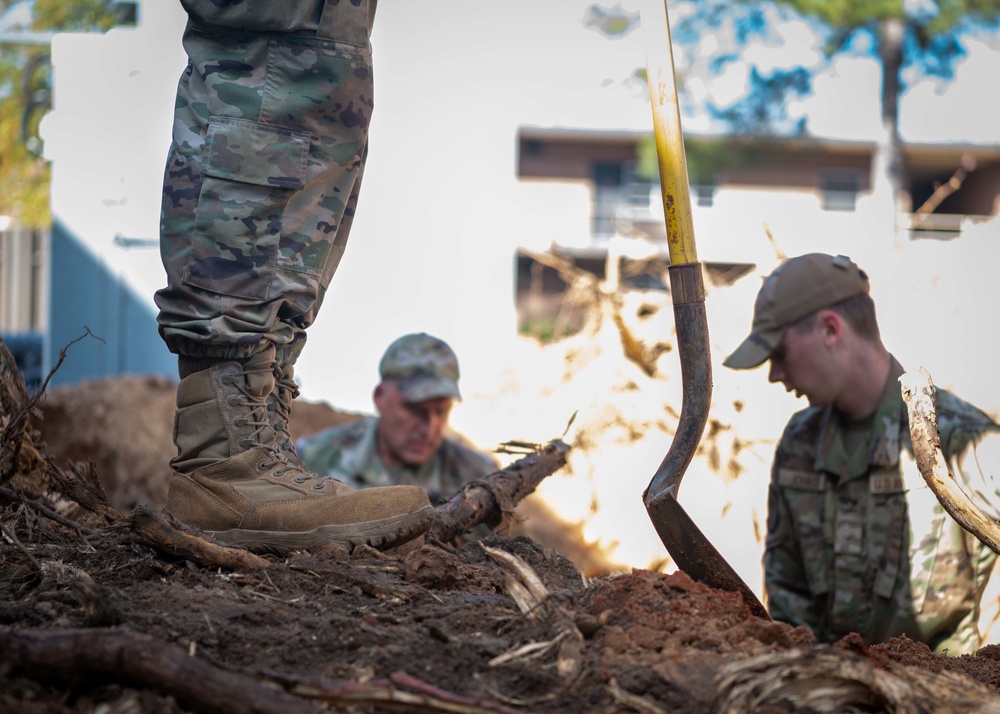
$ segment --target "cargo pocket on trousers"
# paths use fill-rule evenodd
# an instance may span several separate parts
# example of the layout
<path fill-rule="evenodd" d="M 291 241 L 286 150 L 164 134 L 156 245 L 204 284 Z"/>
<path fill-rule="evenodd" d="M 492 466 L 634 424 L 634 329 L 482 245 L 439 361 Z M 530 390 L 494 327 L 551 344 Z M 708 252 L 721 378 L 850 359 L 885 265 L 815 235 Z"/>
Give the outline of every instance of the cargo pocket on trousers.
<path fill-rule="evenodd" d="M 184 276 L 185 284 L 224 295 L 255 299 L 269 299 L 282 231 L 282 219 L 285 207 L 294 193 L 305 185 L 311 138 L 309 134 L 241 119 L 218 117 L 210 121 L 203 152 L 203 181 L 192 229 L 191 260 Z"/>
<path fill-rule="evenodd" d="M 245 0 L 221 2 L 217 0 L 206 2 L 202 0 L 181 0 L 193 22 L 210 26 L 257 33 L 262 32 L 285 32 L 308 31 L 315 29 L 318 0 Z"/>

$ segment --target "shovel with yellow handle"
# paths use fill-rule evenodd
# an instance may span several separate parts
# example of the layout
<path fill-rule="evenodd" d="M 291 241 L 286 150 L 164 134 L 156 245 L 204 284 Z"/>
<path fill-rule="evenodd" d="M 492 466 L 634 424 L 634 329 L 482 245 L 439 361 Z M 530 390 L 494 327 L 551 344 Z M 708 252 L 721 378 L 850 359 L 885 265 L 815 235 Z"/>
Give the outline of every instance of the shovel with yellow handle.
<path fill-rule="evenodd" d="M 693 579 L 715 588 L 740 593 L 754 615 L 769 619 L 767 612 L 757 597 L 699 529 L 677 500 L 680 482 L 694 455 L 703 433 L 711 401 L 712 376 L 702 268 L 696 253 L 685 155 L 671 45 L 668 14 L 665 0 L 645 0 L 641 15 L 646 47 L 647 71 L 670 263 L 668 268 L 683 386 L 682 408 L 674 440 L 643 495 L 644 504 L 657 533 L 677 567 Z"/>

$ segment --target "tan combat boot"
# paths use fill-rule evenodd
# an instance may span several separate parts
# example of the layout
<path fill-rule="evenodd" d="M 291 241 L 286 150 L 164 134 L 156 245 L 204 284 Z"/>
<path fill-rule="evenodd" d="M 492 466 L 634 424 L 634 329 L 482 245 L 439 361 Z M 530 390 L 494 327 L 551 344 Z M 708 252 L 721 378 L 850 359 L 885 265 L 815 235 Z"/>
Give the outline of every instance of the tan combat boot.
<path fill-rule="evenodd" d="M 188 375 L 178 385 L 174 437 L 179 453 L 171 462 L 173 469 L 166 508 L 182 522 L 205 531 L 217 539 L 254 550 L 278 553 L 301 549 L 314 549 L 336 542 L 387 549 L 419 537 L 429 528 L 435 516 L 423 489 L 411 485 L 354 490 L 336 480 L 313 475 L 288 459 L 280 448 L 269 418 L 266 399 L 275 387 L 273 346 L 245 362 L 227 361 Z"/>

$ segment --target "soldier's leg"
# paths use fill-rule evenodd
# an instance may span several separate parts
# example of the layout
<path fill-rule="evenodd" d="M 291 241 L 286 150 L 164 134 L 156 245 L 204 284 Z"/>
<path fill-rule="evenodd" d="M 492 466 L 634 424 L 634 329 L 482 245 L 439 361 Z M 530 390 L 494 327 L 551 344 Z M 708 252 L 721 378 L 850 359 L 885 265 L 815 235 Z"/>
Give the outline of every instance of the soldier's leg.
<path fill-rule="evenodd" d="M 271 413 L 272 425 L 277 435 L 279 446 L 286 454 L 288 458 L 305 467 L 299 458 L 289 430 L 289 420 L 294 400 L 298 395 L 298 388 L 294 378 L 294 365 L 306 342 L 306 326 L 312 322 L 325 294 L 321 292 L 311 313 L 298 319 L 292 318 L 286 322 L 293 328 L 294 335 L 291 342 L 278 348 L 276 355 L 276 366 L 275 370 L 276 386 L 268 400 L 268 408 Z M 329 266 L 331 277 L 344 251 L 353 221 L 358 201 L 365 155 L 362 155 L 362 163 L 346 205 L 331 255 L 334 259 Z"/>
<path fill-rule="evenodd" d="M 372 99 L 369 6 L 306 0 L 298 3 L 261 4 L 261 15 L 248 16 L 245 4 L 184 3 L 191 16 L 183 38 L 190 62 L 178 85 L 172 144 L 165 171 L 160 246 L 168 284 L 156 294 L 160 331 L 169 348 L 178 355 L 180 376 L 175 436 L 178 448 L 167 506 L 181 519 L 232 542 L 269 550 L 312 547 L 334 540 L 388 547 L 417 536 L 429 526 L 434 514 L 420 488 L 397 488 L 354 492 L 341 484 L 308 474 L 281 449 L 267 407 L 283 363 L 293 363 L 342 256 L 364 163 Z"/>

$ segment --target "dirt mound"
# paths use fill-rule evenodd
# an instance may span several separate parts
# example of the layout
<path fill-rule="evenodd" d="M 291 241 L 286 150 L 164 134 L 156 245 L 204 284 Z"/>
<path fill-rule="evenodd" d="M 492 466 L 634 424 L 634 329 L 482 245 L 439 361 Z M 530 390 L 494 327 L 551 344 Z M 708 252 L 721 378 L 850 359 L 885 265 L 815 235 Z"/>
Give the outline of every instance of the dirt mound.
<path fill-rule="evenodd" d="M 582 712 L 747 712 L 780 705 L 783 711 L 853 711 L 996 711 L 1000 658 L 992 645 L 974 656 L 951 659 L 932 654 L 926 647 L 902 638 L 868 649 L 850 638 L 832 648 L 816 646 L 809 631 L 752 617 L 739 596 L 707 588 L 681 573 L 666 574 L 642 569 L 588 578 L 562 553 L 527 536 L 496 535 L 459 548 L 433 543 L 390 555 L 359 547 L 352 553 L 266 557 L 263 567 L 235 570 L 205 567 L 150 547 L 123 519 L 116 525 L 59 497 L 66 485 L 31 503 L 0 494 L 0 712 L 159 712 L 328 711 L 320 702 L 341 711 Z M 162 503 L 174 385 L 167 380 L 131 377 L 53 391 L 42 404 L 40 427 L 53 464 L 61 469 L 82 458 L 91 459 L 123 514 L 139 503 Z M 351 417 L 326 406 L 301 404 L 292 413 L 296 436 Z M 528 576 L 490 555 L 490 547 L 517 556 Z M 824 694 L 822 706 L 808 699 L 817 686 Z"/>
<path fill-rule="evenodd" d="M 176 385 L 168 379 L 152 376 L 130 376 L 117 379 L 86 381 L 72 387 L 55 389 L 46 394 L 39 408 L 42 418 L 38 425 L 46 450 L 61 469 L 73 461 L 94 463 L 113 505 L 125 514 L 140 503 L 161 505 L 165 502 L 169 460 L 175 452 L 170 436 L 172 432 Z"/>
<path fill-rule="evenodd" d="M 175 453 L 172 436 L 176 383 L 160 376 L 128 375 L 121 377 L 83 381 L 74 385 L 51 390 L 38 407 L 41 417 L 38 426 L 48 452 L 60 468 L 72 461 L 93 462 L 96 466 L 112 504 L 122 512 L 128 512 L 138 504 L 161 505 L 166 501 L 166 487 L 170 471 L 168 463 Z M 296 404 L 290 428 L 295 438 L 361 416 L 337 411 L 328 405 L 302 402 Z"/>

